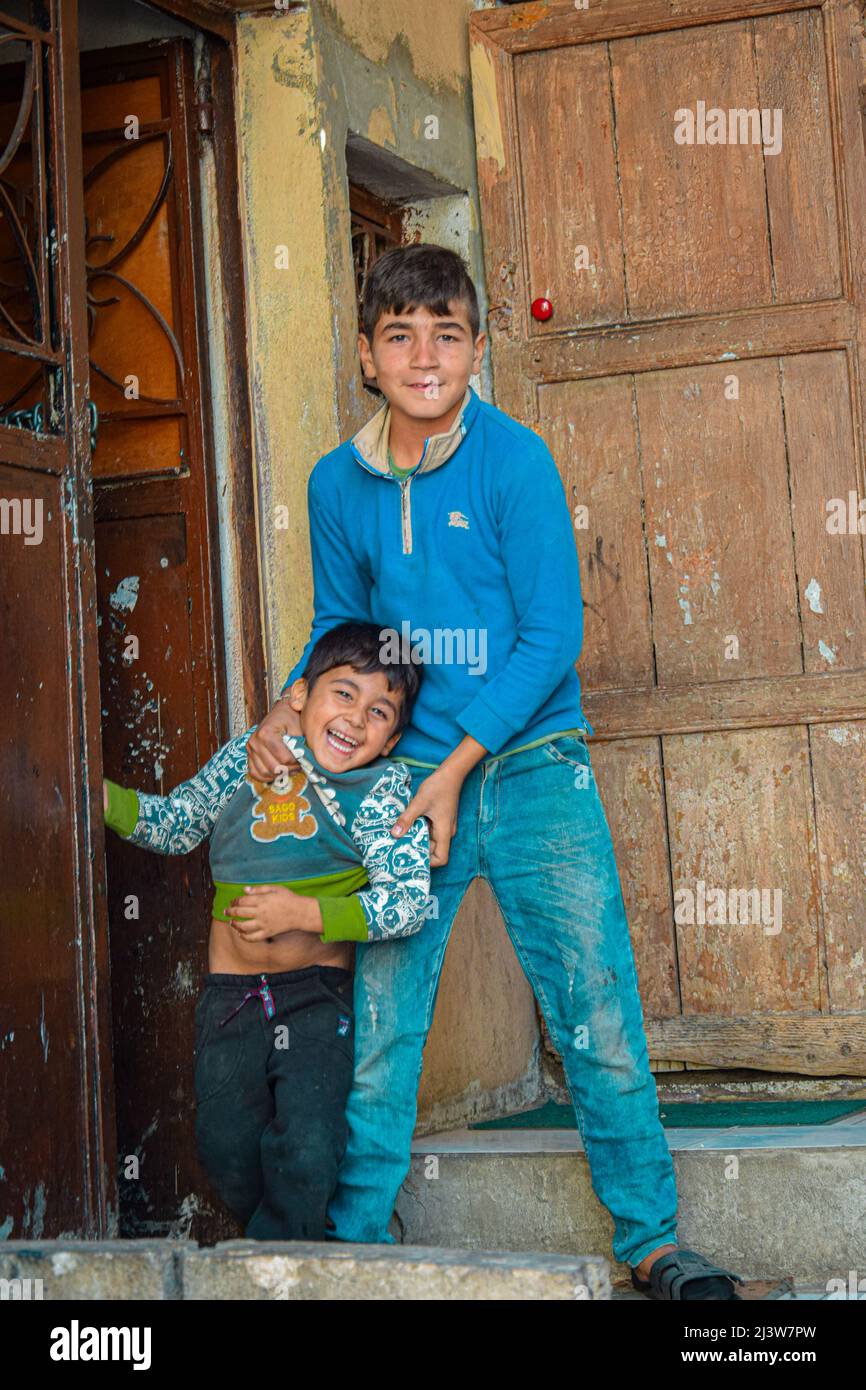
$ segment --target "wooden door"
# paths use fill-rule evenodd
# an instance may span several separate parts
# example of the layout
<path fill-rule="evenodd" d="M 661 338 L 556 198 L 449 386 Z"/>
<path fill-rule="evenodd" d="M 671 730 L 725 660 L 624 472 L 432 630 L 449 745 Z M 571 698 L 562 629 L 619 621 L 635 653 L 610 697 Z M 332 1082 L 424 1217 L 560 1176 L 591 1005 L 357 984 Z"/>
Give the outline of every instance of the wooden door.
<path fill-rule="evenodd" d="M 2 635 L 0 749 L 0 1149 L 2 1164 L 0 1237 L 13 1240 L 113 1234 L 116 1206 L 113 1084 L 100 800 L 99 697 L 87 405 L 87 362 L 75 0 L 15 2 L 0 14 L 0 506 L 0 631 Z"/>
<path fill-rule="evenodd" d="M 542 433 L 555 453 L 575 515 L 587 634 L 579 668 L 594 733 L 593 760 L 614 837 L 636 952 L 651 1054 L 657 1061 L 825 1074 L 866 1074 L 866 623 L 863 456 L 866 280 L 866 164 L 861 96 L 866 80 L 865 6 L 844 0 L 595 0 L 586 8 L 554 1 L 477 12 L 471 19 L 473 82 L 497 405 Z M 540 296 L 552 301 L 552 317 L 536 320 L 529 306 Z"/>
<path fill-rule="evenodd" d="M 163 793 L 196 771 L 223 741 L 223 684 L 213 462 L 208 444 L 202 321 L 204 296 L 198 247 L 195 118 L 189 49 L 183 42 L 175 41 L 86 54 L 82 59 L 82 116 L 91 392 L 99 417 L 93 460 L 105 774 L 124 785 Z M 145 853 L 109 834 L 106 838 L 118 1129 L 121 1231 L 127 1235 L 190 1234 L 235 1234 L 234 1226 L 208 1223 L 207 1185 L 196 1161 L 192 1119 L 194 1005 L 206 971 L 212 889 L 205 846 L 185 857 L 166 858 Z"/>

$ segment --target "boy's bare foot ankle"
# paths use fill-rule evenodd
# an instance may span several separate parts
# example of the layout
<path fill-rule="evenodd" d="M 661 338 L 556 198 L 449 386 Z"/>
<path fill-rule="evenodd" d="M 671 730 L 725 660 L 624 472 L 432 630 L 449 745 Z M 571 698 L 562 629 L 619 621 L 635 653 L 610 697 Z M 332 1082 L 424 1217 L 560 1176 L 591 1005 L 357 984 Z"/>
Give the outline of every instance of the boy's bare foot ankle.
<path fill-rule="evenodd" d="M 645 1256 L 638 1266 L 634 1267 L 637 1277 L 644 1280 L 648 1279 L 650 1270 L 654 1262 L 661 1256 L 676 1249 L 676 1244 L 667 1244 L 659 1247 Z"/>

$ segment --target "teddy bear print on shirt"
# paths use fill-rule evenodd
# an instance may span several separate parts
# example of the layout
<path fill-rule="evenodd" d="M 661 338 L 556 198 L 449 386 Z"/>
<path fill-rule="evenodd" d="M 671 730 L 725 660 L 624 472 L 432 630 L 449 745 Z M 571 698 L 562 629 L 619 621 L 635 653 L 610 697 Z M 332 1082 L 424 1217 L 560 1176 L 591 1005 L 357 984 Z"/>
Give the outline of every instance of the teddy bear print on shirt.
<path fill-rule="evenodd" d="M 250 832 L 254 839 L 264 842 L 272 842 L 284 836 L 293 836 L 297 838 L 309 838 L 317 833 L 319 828 L 309 800 L 302 794 L 307 785 L 307 778 L 302 771 L 294 774 L 284 773 L 272 786 L 246 777 L 257 799 L 252 809 L 253 822 Z"/>

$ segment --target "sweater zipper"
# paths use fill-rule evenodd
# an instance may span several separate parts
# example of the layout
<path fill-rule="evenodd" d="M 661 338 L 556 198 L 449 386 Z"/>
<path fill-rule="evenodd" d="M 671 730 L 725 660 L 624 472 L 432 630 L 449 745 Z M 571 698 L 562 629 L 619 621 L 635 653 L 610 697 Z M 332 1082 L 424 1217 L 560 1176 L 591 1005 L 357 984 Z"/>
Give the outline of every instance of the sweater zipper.
<path fill-rule="evenodd" d="M 401 519 L 403 554 L 412 553 L 411 507 L 409 491 L 412 479 L 410 478 L 400 482 L 401 496 Z"/>
<path fill-rule="evenodd" d="M 410 477 L 404 480 L 399 480 L 401 491 L 401 522 L 403 554 L 411 554 L 413 549 L 411 518 L 410 486 L 415 473 Z M 419 469 L 423 466 L 430 440 L 425 438 L 424 446 L 418 467 Z"/>

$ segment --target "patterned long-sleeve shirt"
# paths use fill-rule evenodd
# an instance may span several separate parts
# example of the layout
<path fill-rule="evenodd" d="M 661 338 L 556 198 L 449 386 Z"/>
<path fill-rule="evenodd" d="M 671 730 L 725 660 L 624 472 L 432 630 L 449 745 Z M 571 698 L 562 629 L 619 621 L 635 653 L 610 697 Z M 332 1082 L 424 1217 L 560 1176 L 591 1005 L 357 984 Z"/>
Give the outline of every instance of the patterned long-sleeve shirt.
<path fill-rule="evenodd" d="M 401 837 L 391 836 L 390 829 L 411 800 L 411 777 L 405 764 L 382 759 L 342 773 L 329 773 L 314 760 L 302 737 L 285 736 L 286 745 L 301 767 L 271 784 L 258 783 L 248 775 L 246 745 L 252 729 L 225 744 L 199 772 L 164 796 L 128 790 L 109 783 L 107 824 L 134 843 L 159 854 L 184 854 L 209 837 L 211 869 L 216 888 L 213 915 L 227 921 L 225 909 L 247 884 L 282 884 L 320 900 L 324 929 L 322 940 L 381 940 L 411 935 L 422 927 L 430 905 L 429 831 L 425 818 L 418 818 Z"/>

